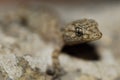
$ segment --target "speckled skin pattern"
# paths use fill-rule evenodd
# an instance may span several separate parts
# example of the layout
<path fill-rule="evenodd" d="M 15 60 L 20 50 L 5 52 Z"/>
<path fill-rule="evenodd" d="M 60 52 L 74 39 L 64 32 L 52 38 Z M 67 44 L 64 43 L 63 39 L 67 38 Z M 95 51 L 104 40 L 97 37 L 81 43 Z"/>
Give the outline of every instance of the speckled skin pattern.
<path fill-rule="evenodd" d="M 95 20 L 91 19 L 82 19 L 80 20 L 74 21 L 66 26 L 63 30 L 63 36 L 65 43 L 69 45 L 78 44 L 80 43 L 92 41 L 100 39 L 102 37 L 102 33 L 99 31 L 97 22 Z"/>

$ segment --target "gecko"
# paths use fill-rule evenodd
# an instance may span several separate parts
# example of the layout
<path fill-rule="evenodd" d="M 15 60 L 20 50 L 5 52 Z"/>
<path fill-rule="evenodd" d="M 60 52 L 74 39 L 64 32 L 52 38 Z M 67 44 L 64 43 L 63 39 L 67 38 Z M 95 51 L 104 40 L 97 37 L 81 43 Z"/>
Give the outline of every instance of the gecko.
<path fill-rule="evenodd" d="M 44 23 L 40 24 L 40 26 L 42 27 L 38 28 L 38 24 L 36 27 L 32 27 L 31 25 L 31 29 L 35 32 L 37 32 L 40 36 L 42 33 L 43 38 L 49 42 L 54 43 L 52 44 L 56 47 L 55 48 L 53 52 L 51 58 L 52 56 L 52 67 L 49 66 L 48 69 L 48 71 L 52 72 L 53 76 L 54 74 L 54 79 L 58 77 L 59 76 L 61 76 L 64 72 L 63 68 L 61 66 L 59 61 L 59 57 L 61 52 L 61 48 L 62 49 L 64 45 L 69 45 L 71 46 L 77 44 L 88 42 L 94 41 L 100 39 L 102 37 L 102 33 L 101 32 L 98 28 L 98 24 L 95 20 L 91 19 L 89 19 L 85 18 L 69 22 L 68 24 L 64 25 L 64 27 L 61 27 L 59 24 L 58 26 L 59 22 L 58 23 L 56 19 L 53 19 L 54 14 L 51 18 L 51 15 L 49 14 L 44 14 L 46 13 L 42 14 L 42 17 L 43 19 L 38 20 Z M 46 21 L 48 22 L 45 22 Z M 38 23 L 39 25 L 39 22 Z"/>
<path fill-rule="evenodd" d="M 102 33 L 101 32 L 98 28 L 98 24 L 95 20 L 91 19 L 89 19 L 85 18 L 73 21 L 70 22 L 62 27 L 61 28 L 60 22 L 58 18 L 56 18 L 56 12 L 55 14 L 52 10 L 52 14 L 48 9 L 43 10 L 43 9 L 36 12 L 37 11 L 25 9 L 20 9 L 22 10 L 17 11 L 17 17 L 19 17 L 16 21 L 20 21 L 22 25 L 28 26 L 29 29 L 34 32 L 41 36 L 46 42 L 49 42 L 53 44 L 55 49 L 54 50 L 51 56 L 52 60 L 52 66 L 49 66 L 47 71 L 50 75 L 52 74 L 54 79 L 55 79 L 59 76 L 63 74 L 63 69 L 60 64 L 59 57 L 62 49 L 64 45 L 68 45 L 71 46 L 77 44 L 88 42 L 94 41 L 100 39 L 102 37 Z"/>

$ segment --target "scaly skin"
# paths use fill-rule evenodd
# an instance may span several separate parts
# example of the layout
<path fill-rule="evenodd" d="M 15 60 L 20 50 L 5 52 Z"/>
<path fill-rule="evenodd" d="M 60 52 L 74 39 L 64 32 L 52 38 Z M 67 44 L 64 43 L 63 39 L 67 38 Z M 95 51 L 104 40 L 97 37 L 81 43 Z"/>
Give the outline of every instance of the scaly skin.
<path fill-rule="evenodd" d="M 100 39 L 102 37 L 102 33 L 99 31 L 97 22 L 95 20 L 91 19 L 83 19 L 75 21 L 74 21 L 66 26 L 63 31 L 63 38 L 65 42 L 65 44 L 72 45 L 81 43 L 86 42 L 88 42 Z"/>

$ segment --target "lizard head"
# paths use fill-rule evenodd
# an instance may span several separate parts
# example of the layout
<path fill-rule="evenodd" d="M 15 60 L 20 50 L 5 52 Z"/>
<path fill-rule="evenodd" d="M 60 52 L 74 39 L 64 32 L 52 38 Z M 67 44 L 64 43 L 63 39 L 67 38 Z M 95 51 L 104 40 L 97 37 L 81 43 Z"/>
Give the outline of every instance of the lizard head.
<path fill-rule="evenodd" d="M 69 45 L 73 44 L 76 44 L 86 42 L 88 42 L 100 39 L 102 37 L 102 33 L 99 31 L 97 22 L 95 20 L 91 19 L 83 19 L 75 21 L 74 21 L 70 23 L 66 26 L 65 27 L 63 32 L 64 42 L 65 40 L 66 44 L 71 44 Z"/>

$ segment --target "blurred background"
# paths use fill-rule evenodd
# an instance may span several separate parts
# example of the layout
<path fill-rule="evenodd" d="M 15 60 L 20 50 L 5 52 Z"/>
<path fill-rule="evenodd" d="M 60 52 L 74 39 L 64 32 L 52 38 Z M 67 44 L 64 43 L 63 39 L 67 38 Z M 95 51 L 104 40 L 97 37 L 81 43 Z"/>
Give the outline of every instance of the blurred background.
<path fill-rule="evenodd" d="M 48 7 L 49 8 L 56 12 L 58 19 L 60 19 L 60 20 L 59 24 L 63 25 L 74 20 L 80 19 L 83 18 L 90 18 L 94 19 L 98 22 L 100 31 L 102 32 L 103 36 L 100 40 L 90 43 L 90 45 L 88 44 L 81 44 L 81 46 L 79 46 L 77 45 L 71 48 L 71 47 L 66 46 L 63 48 L 63 52 L 67 52 L 71 54 L 77 54 L 73 56 L 82 56 L 81 54 L 87 53 L 87 58 L 91 57 L 90 56 L 94 57 L 92 56 L 99 57 L 91 54 L 92 53 L 99 53 L 102 59 L 97 63 L 98 64 L 97 67 L 100 68 L 101 73 L 103 77 L 107 75 L 107 78 L 115 73 L 115 76 L 120 74 L 120 67 L 118 70 L 119 65 L 117 63 L 117 68 L 115 62 L 120 62 L 120 19 L 120 0 L 0 0 L 0 23 L 3 23 L 4 23 L 3 17 L 1 16 L 5 13 L 3 12 L 8 13 L 17 9 L 17 7 L 23 6 L 27 6 L 38 7 L 38 10 L 42 6 Z M 6 29 L 6 32 L 12 31 L 13 36 L 16 33 L 13 33 L 15 31 L 20 33 L 20 37 L 22 37 L 23 40 L 19 39 L 14 39 L 22 42 L 18 43 L 17 44 L 22 47 L 17 47 L 17 49 L 15 49 L 15 51 L 21 54 L 21 53 L 26 53 L 27 51 L 31 53 L 37 53 L 37 49 L 40 54 L 40 52 L 39 44 L 41 44 L 39 40 L 38 41 L 35 35 L 35 37 L 31 37 L 32 32 L 31 34 L 29 31 L 19 28 L 15 28 L 18 30 L 14 30 L 15 27 L 12 28 L 10 29 L 11 28 Z M 67 64 L 67 69 L 69 66 L 68 64 L 70 60 L 70 62 L 73 68 L 73 64 L 72 63 L 80 64 L 79 66 L 80 68 L 82 67 L 83 69 L 83 73 L 86 72 L 90 73 L 92 69 L 96 69 L 94 68 L 96 67 L 91 67 L 87 64 L 91 65 L 92 63 L 92 60 L 91 63 L 86 64 L 86 60 L 85 62 L 80 59 L 77 63 L 77 61 L 72 58 L 69 59 L 68 62 L 64 63 L 63 61 L 63 66 L 65 63 L 65 67 Z M 9 19 L 8 16 L 5 20 L 5 24 L 7 20 L 9 23 Z M 12 42 L 11 41 L 10 46 L 6 46 L 12 50 L 11 47 Z M 26 39 L 26 34 L 28 37 L 29 38 L 25 41 L 24 39 Z M 3 36 L 0 35 L 3 41 L 4 41 Z M 90 69 L 89 70 L 85 70 L 89 67 L 90 67 Z M 93 73 L 96 72 L 96 70 L 93 70 Z M 16 44 L 15 42 L 15 47 L 12 48 L 16 48 Z M 94 66 L 96 65 L 96 63 L 94 63 L 93 61 Z M 5 42 L 5 45 L 9 45 Z M 104 72 L 103 68 L 104 66 L 105 70 Z M 17 26 L 21 26 L 22 25 L 18 25 L 17 23 Z M 41 49 L 46 50 L 48 49 L 45 49 L 41 48 Z M 19 51 L 19 48 L 23 48 L 21 49 Z M 79 51 L 80 55 L 78 55 L 78 53 Z M 108 80 L 106 79 L 101 79 L 104 80 Z M 13 25 L 12 23 L 12 25 L 10 24 L 12 27 Z M 93 75 L 97 75 L 96 73 Z M 115 70 L 111 69 L 114 68 Z M 23 35 L 21 34 L 22 32 L 23 34 Z M 4 39 L 9 39 L 7 38 L 6 38 Z M 10 41 L 8 40 L 7 40 L 5 41 Z M 102 76 L 100 75 L 99 75 L 97 76 Z M 66 79 L 65 79 L 63 80 L 68 80 Z M 15 26 L 16 26 L 16 24 L 14 25 Z M 77 49 L 75 48 L 78 47 Z M 41 55 L 39 54 L 36 55 Z M 2 25 L 3 28 L 3 24 Z M 25 50 L 26 48 L 26 52 Z M 72 60 L 73 59 L 73 63 Z M 86 67 L 85 66 L 89 66 Z M 109 70 L 108 68 L 109 66 Z M 108 76 L 107 74 L 108 72 Z M 119 80 L 120 78 L 119 79 L 116 80 Z"/>
<path fill-rule="evenodd" d="M 24 0 L 26 1 L 22 0 L 0 0 L 0 6 L 1 12 L 5 10 L 13 9 L 17 7 L 16 6 L 26 5 L 31 6 L 40 6 L 40 5 L 49 7 L 54 10 L 58 12 L 59 16 L 61 19 L 61 21 L 63 24 L 77 19 L 84 18 L 90 18 L 94 19 L 99 23 L 99 27 L 102 33 L 103 33 L 103 37 L 102 38 L 97 44 L 99 44 L 101 50 L 101 48 L 107 49 L 107 51 L 113 53 L 114 56 L 119 57 L 118 55 L 120 55 L 120 48 L 119 50 L 120 44 L 120 30 L 119 32 L 120 26 L 120 1 L 118 0 Z M 118 57 L 117 59 L 119 59 Z"/>

